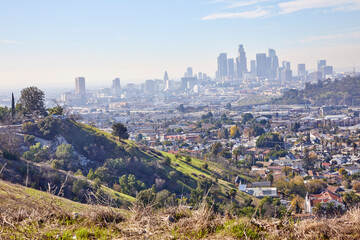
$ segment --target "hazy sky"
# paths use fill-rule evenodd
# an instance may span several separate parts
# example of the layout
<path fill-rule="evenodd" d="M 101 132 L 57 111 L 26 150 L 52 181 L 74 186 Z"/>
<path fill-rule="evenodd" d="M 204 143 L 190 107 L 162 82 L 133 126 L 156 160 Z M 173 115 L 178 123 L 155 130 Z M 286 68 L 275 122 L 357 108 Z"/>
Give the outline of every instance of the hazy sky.
<path fill-rule="evenodd" d="M 58 0 L 0 0 L 0 88 L 15 86 L 73 86 L 75 76 L 86 76 L 87 84 L 110 85 L 112 78 L 119 77 L 122 82 L 138 82 L 153 78 L 162 78 L 166 69 L 171 79 L 181 77 L 188 66 L 192 66 L 195 72 L 201 71 L 213 76 L 216 70 L 216 58 L 220 52 L 227 52 L 230 57 L 235 57 L 238 44 L 243 44 L 249 60 L 254 59 L 257 52 L 267 52 L 267 48 L 274 48 L 281 61 L 289 60 L 294 71 L 298 63 L 306 63 L 309 69 L 315 69 L 317 59 L 325 59 L 338 70 L 355 65 L 360 69 L 360 0 L 248 0 L 242 1 L 228 0 Z"/>

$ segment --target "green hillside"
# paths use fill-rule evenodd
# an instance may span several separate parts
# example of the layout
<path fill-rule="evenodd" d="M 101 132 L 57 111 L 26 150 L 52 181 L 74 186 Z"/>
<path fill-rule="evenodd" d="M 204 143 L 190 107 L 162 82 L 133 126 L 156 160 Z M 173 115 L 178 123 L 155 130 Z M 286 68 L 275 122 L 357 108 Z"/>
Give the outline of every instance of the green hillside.
<path fill-rule="evenodd" d="M 193 158 L 189 161 L 183 156 L 178 156 L 154 150 L 127 140 L 120 140 L 109 133 L 101 131 L 94 127 L 77 122 L 71 119 L 59 119 L 48 117 L 33 123 L 25 123 L 22 129 L 27 139 L 33 136 L 47 140 L 52 143 L 49 149 L 32 142 L 25 153 L 19 153 L 24 156 L 17 160 L 8 160 L 0 157 L 0 164 L 7 165 L 0 177 L 5 180 L 43 190 L 49 189 L 50 184 L 56 194 L 76 201 L 87 202 L 92 199 L 91 194 L 99 199 L 111 199 L 114 206 L 128 207 L 140 191 L 154 187 L 159 192 L 167 190 L 164 194 L 175 204 L 175 199 L 182 196 L 187 198 L 190 204 L 194 205 L 206 195 L 219 204 L 229 203 L 234 200 L 241 204 L 245 198 L 252 199 L 255 204 L 258 200 L 239 191 L 232 201 L 229 195 L 231 190 L 238 188 L 231 183 L 237 174 L 248 182 L 254 180 L 235 170 L 231 170 L 220 164 Z"/>

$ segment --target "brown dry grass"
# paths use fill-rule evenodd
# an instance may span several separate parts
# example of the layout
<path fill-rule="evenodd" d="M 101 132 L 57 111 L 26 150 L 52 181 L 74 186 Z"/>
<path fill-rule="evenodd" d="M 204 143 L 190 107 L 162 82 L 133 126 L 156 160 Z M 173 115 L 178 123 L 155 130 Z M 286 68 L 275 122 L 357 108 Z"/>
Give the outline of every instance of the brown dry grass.
<path fill-rule="evenodd" d="M 38 195 L 25 192 L 26 188 L 9 184 L 8 185 L 0 184 L 0 239 L 72 239 L 75 235 L 77 239 L 340 239 L 360 239 L 360 208 L 355 208 L 340 218 L 317 220 L 310 219 L 296 222 L 289 220 L 253 220 L 235 217 L 227 214 L 223 215 L 216 214 L 204 204 L 197 210 L 192 210 L 182 207 L 176 207 L 159 210 L 154 210 L 150 208 L 135 208 L 130 211 L 122 211 L 108 207 L 89 205 L 82 205 L 44 193 Z"/>

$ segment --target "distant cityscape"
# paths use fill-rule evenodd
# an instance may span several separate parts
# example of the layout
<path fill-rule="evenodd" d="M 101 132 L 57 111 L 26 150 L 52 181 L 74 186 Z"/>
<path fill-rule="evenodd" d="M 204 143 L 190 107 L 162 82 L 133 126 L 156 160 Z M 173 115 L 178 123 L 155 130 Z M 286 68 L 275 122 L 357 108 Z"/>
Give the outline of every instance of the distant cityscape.
<path fill-rule="evenodd" d="M 108 88 L 101 88 L 95 91 L 87 91 L 85 77 L 77 77 L 75 80 L 75 91 L 71 91 L 62 93 L 59 102 L 70 106 L 78 106 L 104 104 L 135 99 L 139 99 L 145 96 L 153 96 L 159 99 L 176 99 L 176 96 L 184 95 L 209 95 L 224 92 L 250 92 L 270 96 L 278 96 L 284 89 L 295 88 L 300 89 L 304 87 L 306 83 L 313 83 L 323 79 L 331 79 L 340 78 L 350 75 L 356 75 L 356 71 L 338 73 L 334 72 L 333 66 L 329 65 L 325 59 L 318 60 L 316 71 L 309 72 L 307 66 L 303 63 L 297 64 L 297 72 L 295 75 L 289 61 L 280 61 L 274 49 L 268 49 L 268 53 L 257 53 L 255 59 L 248 62 L 245 49 L 243 45 L 239 45 L 236 58 L 228 57 L 228 53 L 220 53 L 217 59 L 217 67 L 215 78 L 211 78 L 208 74 L 201 72 L 195 73 L 192 67 L 188 67 L 185 72 L 183 77 L 178 81 L 168 76 L 172 75 L 165 71 L 163 79 L 150 79 L 140 84 L 129 83 L 125 85 L 121 85 L 120 77 L 113 79 Z"/>

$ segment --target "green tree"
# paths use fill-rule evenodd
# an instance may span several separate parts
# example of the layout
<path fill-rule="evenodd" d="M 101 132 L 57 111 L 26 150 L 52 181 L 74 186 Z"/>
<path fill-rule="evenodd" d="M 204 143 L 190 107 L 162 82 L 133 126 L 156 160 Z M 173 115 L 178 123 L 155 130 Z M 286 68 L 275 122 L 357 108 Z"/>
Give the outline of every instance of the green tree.
<path fill-rule="evenodd" d="M 55 154 L 58 159 L 69 160 L 73 159 L 75 154 L 73 146 L 72 146 L 68 144 L 62 144 L 58 146 Z"/>
<path fill-rule="evenodd" d="M 117 123 L 112 126 L 113 132 L 112 130 L 112 135 L 119 137 L 119 140 L 123 139 L 127 139 L 129 138 L 129 134 L 128 134 L 126 126 L 124 126 L 124 125 L 120 123 Z"/>
<path fill-rule="evenodd" d="M 50 116 L 55 115 L 63 115 L 64 113 L 64 108 L 62 106 L 58 105 L 52 108 L 49 108 L 48 111 Z"/>
<path fill-rule="evenodd" d="M 19 102 L 22 106 L 25 113 L 29 113 L 31 114 L 37 111 L 42 114 L 46 114 L 45 109 L 45 105 L 44 98 L 45 100 L 45 95 L 43 91 L 36 87 L 27 87 L 21 91 L 21 98 L 20 96 Z"/>
<path fill-rule="evenodd" d="M 246 113 L 242 115 L 242 123 L 245 124 L 246 123 L 252 119 L 253 119 L 253 115 L 250 113 Z"/>

